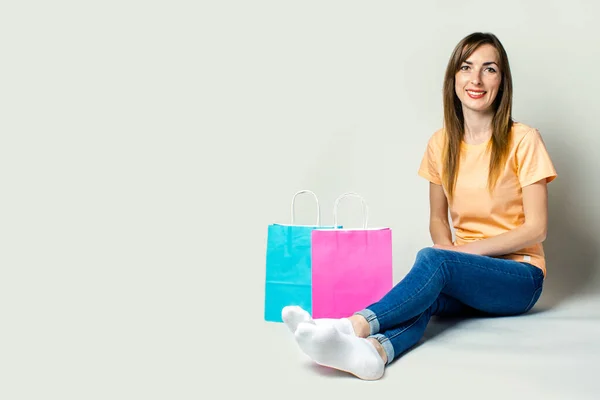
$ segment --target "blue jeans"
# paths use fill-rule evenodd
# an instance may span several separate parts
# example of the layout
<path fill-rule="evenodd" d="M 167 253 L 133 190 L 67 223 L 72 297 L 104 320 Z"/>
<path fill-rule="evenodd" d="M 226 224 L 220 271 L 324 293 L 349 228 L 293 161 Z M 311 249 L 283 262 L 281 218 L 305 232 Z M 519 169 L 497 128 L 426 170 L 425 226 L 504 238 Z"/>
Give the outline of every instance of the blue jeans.
<path fill-rule="evenodd" d="M 431 317 L 435 315 L 444 316 L 506 316 L 522 314 L 530 310 L 540 297 L 544 280 L 543 270 L 528 263 L 431 248 L 423 248 L 417 255 L 414 265 L 406 276 L 379 301 L 356 313 L 365 317 L 369 324 L 371 336 L 378 340 L 386 352 L 389 363 L 413 346 L 420 340 Z"/>

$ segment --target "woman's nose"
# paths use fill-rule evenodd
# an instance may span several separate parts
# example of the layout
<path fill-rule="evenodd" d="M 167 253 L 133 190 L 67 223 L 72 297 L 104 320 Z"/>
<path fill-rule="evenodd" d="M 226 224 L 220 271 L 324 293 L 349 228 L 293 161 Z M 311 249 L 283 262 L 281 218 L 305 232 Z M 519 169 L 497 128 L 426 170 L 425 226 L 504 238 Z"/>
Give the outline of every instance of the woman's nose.
<path fill-rule="evenodd" d="M 479 72 L 475 71 L 473 71 L 470 78 L 473 85 L 480 85 L 481 83 Z"/>

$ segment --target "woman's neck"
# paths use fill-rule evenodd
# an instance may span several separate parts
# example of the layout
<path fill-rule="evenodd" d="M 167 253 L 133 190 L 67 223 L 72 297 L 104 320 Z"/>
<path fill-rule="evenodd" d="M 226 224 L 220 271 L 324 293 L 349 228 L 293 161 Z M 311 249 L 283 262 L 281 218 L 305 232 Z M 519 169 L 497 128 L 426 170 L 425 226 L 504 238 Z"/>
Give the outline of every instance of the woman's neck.
<path fill-rule="evenodd" d="M 477 112 L 470 110 L 463 110 L 464 120 L 464 130 L 465 128 L 464 140 L 468 143 L 480 143 L 486 141 L 492 136 L 492 127 L 493 113 L 487 113 Z"/>

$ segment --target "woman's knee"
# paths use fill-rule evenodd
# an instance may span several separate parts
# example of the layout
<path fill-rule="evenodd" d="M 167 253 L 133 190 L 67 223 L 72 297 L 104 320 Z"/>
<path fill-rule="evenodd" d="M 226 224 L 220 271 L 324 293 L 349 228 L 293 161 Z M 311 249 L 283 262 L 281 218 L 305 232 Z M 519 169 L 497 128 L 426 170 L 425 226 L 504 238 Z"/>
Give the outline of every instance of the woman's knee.
<path fill-rule="evenodd" d="M 444 252 L 444 250 L 431 247 L 425 247 L 418 251 L 417 256 L 417 261 L 422 260 L 427 260 L 438 259 L 443 256 Z"/>

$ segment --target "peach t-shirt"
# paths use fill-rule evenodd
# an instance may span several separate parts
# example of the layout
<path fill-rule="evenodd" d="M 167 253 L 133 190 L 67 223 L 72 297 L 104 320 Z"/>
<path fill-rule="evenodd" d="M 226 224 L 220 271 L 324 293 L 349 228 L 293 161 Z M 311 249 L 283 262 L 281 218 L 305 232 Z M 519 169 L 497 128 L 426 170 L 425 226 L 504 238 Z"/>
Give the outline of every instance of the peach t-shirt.
<path fill-rule="evenodd" d="M 460 163 L 455 190 L 455 201 L 449 208 L 456 237 L 455 244 L 459 245 L 478 240 L 492 237 L 520 226 L 525 220 L 522 198 L 522 188 L 545 178 L 548 183 L 554 180 L 557 174 L 539 131 L 522 123 L 514 122 L 512 130 L 512 143 L 505 167 L 499 177 L 493 196 L 488 193 L 487 180 L 489 167 L 490 151 L 486 151 L 489 141 L 481 144 L 473 145 L 462 142 Z M 442 167 L 442 156 L 444 145 L 444 130 L 440 129 L 433 134 L 429 141 L 418 172 L 421 176 L 435 184 L 441 185 Z M 542 269 L 545 276 L 546 270 L 545 257 L 542 242 L 522 250 L 499 257 L 532 264 Z"/>

